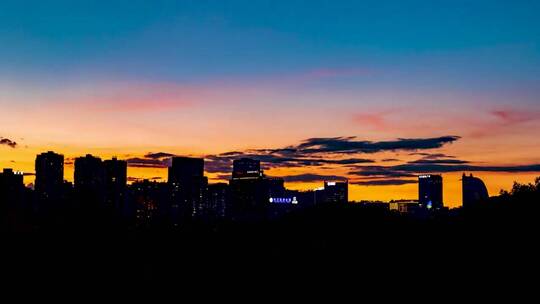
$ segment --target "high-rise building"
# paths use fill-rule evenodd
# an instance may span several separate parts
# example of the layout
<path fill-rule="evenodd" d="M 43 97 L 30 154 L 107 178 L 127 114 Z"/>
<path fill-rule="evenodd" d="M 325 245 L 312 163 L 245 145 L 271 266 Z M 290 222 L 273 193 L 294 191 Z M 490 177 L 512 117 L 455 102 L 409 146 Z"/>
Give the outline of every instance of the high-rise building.
<path fill-rule="evenodd" d="M 114 158 L 110 160 L 105 160 L 103 163 L 104 174 L 105 194 L 105 202 L 108 206 L 122 209 L 125 202 L 127 179 L 127 162 L 116 159 L 118 158 Z"/>
<path fill-rule="evenodd" d="M 174 157 L 172 160 L 172 165 L 168 170 L 168 181 L 171 191 L 171 215 L 174 224 L 178 224 L 182 219 L 186 219 L 195 215 L 200 207 L 204 203 L 206 192 L 207 180 L 204 176 L 204 159 L 200 158 L 180 157 Z"/>
<path fill-rule="evenodd" d="M 441 175 L 419 175 L 419 207 L 422 208 L 438 210 L 443 208 L 443 180 Z"/>
<path fill-rule="evenodd" d="M 209 184 L 208 187 L 207 202 L 205 207 L 206 211 L 205 213 L 211 218 L 225 218 L 228 211 L 227 210 L 229 194 L 229 185 L 225 183 L 218 183 L 214 184 Z"/>
<path fill-rule="evenodd" d="M 325 201 L 328 203 L 348 203 L 348 181 L 324 181 L 324 191 Z"/>
<path fill-rule="evenodd" d="M 231 196 L 229 211 L 229 215 L 236 220 L 254 220 L 265 216 L 267 204 L 269 197 L 269 184 L 265 179 L 260 167 L 260 161 L 247 158 L 243 158 L 234 161 L 232 178 L 229 183 Z"/>
<path fill-rule="evenodd" d="M 470 207 L 475 205 L 482 201 L 486 201 L 489 197 L 487 189 L 483 181 L 479 178 L 472 176 L 474 175 L 467 176 L 463 173 L 462 182 L 462 189 L 463 207 Z"/>
<path fill-rule="evenodd" d="M 233 179 L 248 178 L 258 178 L 263 176 L 261 169 L 260 162 L 261 161 L 247 158 L 240 158 L 242 159 L 237 159 L 233 161 L 233 172 L 232 177 Z"/>
<path fill-rule="evenodd" d="M 35 163 L 35 172 L 36 176 L 35 181 L 35 190 L 38 200 L 43 201 L 55 201 L 60 199 L 62 195 L 64 184 L 64 156 L 50 151 L 48 152 L 37 155 Z"/>
<path fill-rule="evenodd" d="M 151 225 L 159 221 L 166 222 L 171 219 L 168 214 L 169 186 L 167 183 L 157 182 L 150 182 L 149 179 L 132 183 L 130 186 L 130 198 L 131 200 L 126 214 L 132 219 L 137 226 L 146 226 Z"/>
<path fill-rule="evenodd" d="M 79 201 L 91 201 L 97 203 L 102 203 L 104 199 L 105 189 L 104 178 L 105 178 L 102 160 L 89 154 L 85 155 L 87 156 L 76 158 L 75 160 L 74 183 L 75 191 Z"/>
<path fill-rule="evenodd" d="M 3 172 L 0 172 L 0 198 L 1 204 L 8 203 L 21 203 L 24 191 L 23 174 L 22 172 L 15 172 L 11 169 L 4 169 Z"/>

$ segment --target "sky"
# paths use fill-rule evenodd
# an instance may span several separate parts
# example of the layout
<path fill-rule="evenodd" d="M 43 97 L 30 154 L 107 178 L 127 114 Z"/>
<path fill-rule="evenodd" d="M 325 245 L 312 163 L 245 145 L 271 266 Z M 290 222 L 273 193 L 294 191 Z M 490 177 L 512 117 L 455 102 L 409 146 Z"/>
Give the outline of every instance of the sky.
<path fill-rule="evenodd" d="M 232 159 L 247 156 L 261 159 L 268 175 L 284 177 L 290 189 L 311 189 L 320 186 L 325 179 L 349 179 L 351 200 L 417 199 L 416 175 L 427 173 L 443 174 L 445 204 L 453 208 L 461 204 L 461 174 L 470 172 L 484 180 L 492 196 L 512 186 L 513 181 L 532 182 L 540 173 L 540 31 L 540 1 L 208 1 L 0 1 L 0 165 L 29 173 L 26 182 L 31 184 L 35 155 L 51 149 L 66 156 L 66 180 L 73 180 L 73 158 L 90 153 L 106 159 L 114 156 L 128 160 L 130 181 L 141 179 L 166 180 L 166 167 L 173 155 L 204 157 L 211 183 L 228 179 Z"/>

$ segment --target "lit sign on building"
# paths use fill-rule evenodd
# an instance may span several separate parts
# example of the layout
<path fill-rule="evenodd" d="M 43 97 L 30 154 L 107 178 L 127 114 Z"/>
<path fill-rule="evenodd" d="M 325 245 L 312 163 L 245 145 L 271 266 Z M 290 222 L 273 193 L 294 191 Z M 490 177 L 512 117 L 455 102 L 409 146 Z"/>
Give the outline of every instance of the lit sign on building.
<path fill-rule="evenodd" d="M 298 204 L 298 201 L 296 197 L 284 197 L 286 198 L 280 197 L 282 198 L 269 198 L 269 202 L 273 204 L 294 204 L 294 205 Z"/>

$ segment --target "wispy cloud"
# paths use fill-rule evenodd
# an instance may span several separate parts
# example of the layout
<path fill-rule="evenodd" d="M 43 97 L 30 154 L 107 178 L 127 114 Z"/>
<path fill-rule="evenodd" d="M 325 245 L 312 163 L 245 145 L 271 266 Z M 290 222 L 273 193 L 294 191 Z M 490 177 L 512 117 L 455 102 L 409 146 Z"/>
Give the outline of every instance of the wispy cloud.
<path fill-rule="evenodd" d="M 160 159 L 142 158 L 136 157 L 134 158 L 130 158 L 126 160 L 129 167 L 146 168 L 165 168 L 169 167 L 171 163 L 168 159 Z"/>
<path fill-rule="evenodd" d="M 490 111 L 490 114 L 495 117 L 498 123 L 506 126 L 524 123 L 530 121 L 536 120 L 540 120 L 540 113 L 532 111 L 519 110 L 515 109 L 506 108 L 504 109 L 497 109 Z"/>
<path fill-rule="evenodd" d="M 305 153 L 374 153 L 386 151 L 409 151 L 433 149 L 440 148 L 445 145 L 459 140 L 460 136 L 444 136 L 433 138 L 421 138 L 405 139 L 401 138 L 393 141 L 381 141 L 377 142 L 367 141 L 357 141 L 355 137 L 312 138 L 308 139 L 296 147 Z"/>
<path fill-rule="evenodd" d="M 380 178 L 385 177 L 412 177 L 424 173 L 439 173 L 462 172 L 499 172 L 512 173 L 535 172 L 540 172 L 540 164 L 533 164 L 510 166 L 489 166 L 467 165 L 460 164 L 456 165 L 450 164 L 437 164 L 427 163 L 429 164 L 409 162 L 410 163 L 393 166 L 357 166 L 355 170 L 351 171 L 349 174 L 366 177 L 376 177 Z"/>
<path fill-rule="evenodd" d="M 143 112 L 164 111 L 193 106 L 199 102 L 195 96 L 195 89 L 173 84 L 131 83 L 127 84 L 123 83 L 121 84 L 110 84 L 94 89 L 84 88 L 64 93 L 58 100 L 54 100 L 50 104 L 69 109 L 73 109 L 96 112 Z"/>

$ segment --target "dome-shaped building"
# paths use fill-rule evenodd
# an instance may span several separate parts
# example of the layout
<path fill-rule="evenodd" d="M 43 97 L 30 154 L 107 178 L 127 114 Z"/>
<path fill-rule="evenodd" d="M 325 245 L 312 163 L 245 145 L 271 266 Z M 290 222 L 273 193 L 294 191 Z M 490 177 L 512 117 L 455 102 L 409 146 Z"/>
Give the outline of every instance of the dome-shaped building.
<path fill-rule="evenodd" d="M 489 196 L 487 189 L 483 181 L 479 178 L 475 177 L 471 174 L 472 175 L 468 176 L 463 173 L 462 183 L 463 207 L 468 207 L 473 206 L 478 203 L 487 200 Z"/>

